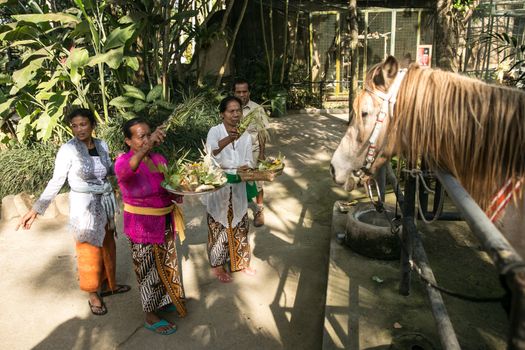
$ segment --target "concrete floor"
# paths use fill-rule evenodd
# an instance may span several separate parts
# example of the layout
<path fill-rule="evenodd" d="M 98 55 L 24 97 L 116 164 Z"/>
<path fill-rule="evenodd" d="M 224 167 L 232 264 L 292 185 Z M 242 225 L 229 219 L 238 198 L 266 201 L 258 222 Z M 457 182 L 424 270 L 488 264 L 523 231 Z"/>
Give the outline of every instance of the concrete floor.
<path fill-rule="evenodd" d="M 386 350 L 390 349 L 422 350 L 441 349 L 440 342 L 424 283 L 413 272 L 410 295 L 405 297 L 398 293 L 400 277 L 400 265 L 398 260 L 389 261 L 366 258 L 331 239 L 330 262 L 325 313 L 323 350 L 346 349 Z M 464 222 L 435 222 L 428 226 L 419 221 L 417 226 L 439 286 L 467 295 L 478 297 L 500 296 L 504 293 L 499 284 L 497 273 L 487 254 L 481 251 L 478 243 Z M 474 350 L 505 349 L 508 324 L 505 312 L 499 303 L 475 303 L 454 298 L 443 294 L 444 302 L 461 348 Z M 333 235 L 345 231 L 346 214 L 342 213 L 334 205 Z M 363 193 L 354 190 L 353 197 L 364 197 Z M 394 197 L 391 193 L 386 200 L 393 205 Z M 398 346 L 392 349 L 391 344 Z"/>
<path fill-rule="evenodd" d="M 249 229 L 253 252 L 252 264 L 257 270 L 257 277 L 234 274 L 234 282 L 228 285 L 219 283 L 211 275 L 205 250 L 207 233 L 204 208 L 196 198 L 186 197 L 184 207 L 188 229 L 186 243 L 179 248 L 188 303 L 188 316 L 183 319 L 168 315 L 178 326 L 178 332 L 170 336 L 161 336 L 144 329 L 140 303 L 127 241 L 121 234 L 117 244 L 117 281 L 134 286 L 129 293 L 105 298 L 109 313 L 98 318 L 89 312 L 86 295 L 77 288 L 74 242 L 67 230 L 67 220 L 64 216 L 53 220 L 38 219 L 30 231 L 14 231 L 17 220 L 0 223 L 0 260 L 2 304 L 0 335 L 2 349 L 141 349 L 145 348 L 162 349 L 227 349 L 232 347 L 250 349 L 318 349 L 322 347 L 324 307 L 329 259 L 330 227 L 334 200 L 346 198 L 346 194 L 332 183 L 327 171 L 330 157 L 345 129 L 344 117 L 299 114 L 271 120 L 275 131 L 267 154 L 283 153 L 287 158 L 284 174 L 265 188 L 267 226 Z"/>

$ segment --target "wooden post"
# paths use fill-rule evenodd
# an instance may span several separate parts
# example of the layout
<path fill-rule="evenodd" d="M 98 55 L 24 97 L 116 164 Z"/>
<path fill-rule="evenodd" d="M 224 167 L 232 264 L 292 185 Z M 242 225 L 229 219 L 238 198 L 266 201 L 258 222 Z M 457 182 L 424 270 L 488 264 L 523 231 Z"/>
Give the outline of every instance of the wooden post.
<path fill-rule="evenodd" d="M 353 113 L 353 103 L 357 89 L 358 71 L 357 73 L 358 59 L 358 52 L 357 48 L 358 42 L 358 29 L 357 6 L 357 0 L 349 0 L 349 16 L 348 20 L 351 40 L 350 43 L 350 61 L 349 84 L 349 111 L 348 122 L 350 124 Z"/>

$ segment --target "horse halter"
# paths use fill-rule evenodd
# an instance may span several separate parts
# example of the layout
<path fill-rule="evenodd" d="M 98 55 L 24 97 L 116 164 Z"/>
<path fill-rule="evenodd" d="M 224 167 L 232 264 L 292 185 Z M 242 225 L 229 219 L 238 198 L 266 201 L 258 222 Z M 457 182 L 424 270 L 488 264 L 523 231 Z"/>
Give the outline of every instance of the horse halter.
<path fill-rule="evenodd" d="M 369 145 L 363 166 L 359 169 L 353 172 L 354 176 L 360 178 L 362 182 L 364 182 L 367 193 L 375 207 L 377 211 L 381 212 L 383 209 L 378 183 L 374 179 L 370 177 L 370 170 L 377 157 L 378 151 L 376 143 L 383 125 L 384 120 L 386 116 L 392 118 L 397 96 L 401 83 L 406 75 L 407 69 L 400 69 L 387 93 L 373 90 L 365 86 L 365 90 L 382 100 L 381 108 L 376 118 L 376 121 L 370 137 L 368 140 Z M 378 197 L 377 201 L 374 200 L 372 183 L 374 182 Z"/>
<path fill-rule="evenodd" d="M 386 116 L 390 116 L 392 118 L 394 108 L 397 98 L 397 94 L 399 90 L 401 83 L 406 75 L 407 69 L 400 69 L 387 93 L 384 93 L 380 91 L 375 91 L 365 86 L 365 90 L 382 100 L 381 108 L 376 118 L 374 128 L 368 141 L 369 144 L 364 164 L 360 169 L 354 171 L 354 175 L 362 179 L 367 175 L 370 175 L 370 170 L 377 157 L 377 147 L 376 143 L 383 125 L 384 120 Z"/>

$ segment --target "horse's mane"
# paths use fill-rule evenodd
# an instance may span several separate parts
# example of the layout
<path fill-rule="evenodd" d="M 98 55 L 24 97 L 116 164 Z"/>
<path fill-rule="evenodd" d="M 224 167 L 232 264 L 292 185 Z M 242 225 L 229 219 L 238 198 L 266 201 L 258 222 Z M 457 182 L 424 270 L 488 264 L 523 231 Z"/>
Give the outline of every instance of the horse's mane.
<path fill-rule="evenodd" d="M 410 160 L 416 160 L 423 156 L 430 166 L 448 170 L 457 178 L 482 208 L 486 208 L 491 198 L 508 178 L 514 181 L 525 174 L 525 92 L 507 87 L 486 84 L 478 80 L 447 72 L 414 66 L 409 69 L 399 91 L 394 113 L 393 142 L 397 152 Z"/>

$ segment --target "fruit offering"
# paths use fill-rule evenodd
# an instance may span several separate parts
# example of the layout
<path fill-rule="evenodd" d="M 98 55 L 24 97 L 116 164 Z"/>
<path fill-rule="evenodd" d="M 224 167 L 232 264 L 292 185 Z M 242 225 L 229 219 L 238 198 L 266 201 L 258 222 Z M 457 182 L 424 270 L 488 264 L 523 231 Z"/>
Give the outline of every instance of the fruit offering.
<path fill-rule="evenodd" d="M 226 178 L 222 170 L 214 162 L 210 155 L 201 155 L 201 159 L 196 162 L 192 162 L 185 159 L 185 156 L 181 157 L 178 161 L 170 166 L 163 165 L 158 169 L 164 174 L 165 180 L 162 182 L 162 186 L 169 190 L 183 192 L 195 192 L 197 193 L 210 191 L 223 186 L 226 182 Z"/>

